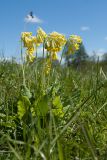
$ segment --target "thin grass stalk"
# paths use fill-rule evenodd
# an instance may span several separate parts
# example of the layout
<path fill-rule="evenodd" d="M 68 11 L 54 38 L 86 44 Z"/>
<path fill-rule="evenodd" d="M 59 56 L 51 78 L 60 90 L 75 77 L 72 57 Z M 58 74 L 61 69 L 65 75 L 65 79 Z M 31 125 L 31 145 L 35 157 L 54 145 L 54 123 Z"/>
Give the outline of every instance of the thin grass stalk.
<path fill-rule="evenodd" d="M 25 69 L 24 62 L 23 51 L 23 47 L 22 38 L 21 41 L 21 57 L 22 65 L 21 63 L 22 69 L 23 80 L 23 84 L 25 87 Z"/>
<path fill-rule="evenodd" d="M 37 48 L 37 44 L 36 47 L 36 62 L 35 69 L 36 73 L 35 71 L 36 77 L 36 84 L 37 82 L 37 78 L 38 72 L 37 65 L 38 67 L 38 62 L 37 55 L 38 57 Z"/>
<path fill-rule="evenodd" d="M 9 142 L 8 144 L 11 150 L 14 154 L 17 159 L 19 160 L 23 160 L 21 156 L 21 154 L 20 156 L 18 152 L 17 154 L 17 152 Z"/>
<path fill-rule="evenodd" d="M 43 60 L 45 57 L 45 45 L 44 47 L 45 39 L 43 42 Z"/>
<path fill-rule="evenodd" d="M 60 137 L 72 123 L 72 122 L 76 121 L 76 120 L 79 116 L 85 104 L 94 96 L 94 91 L 93 94 L 87 97 L 86 100 L 83 101 L 82 104 L 78 107 L 77 108 L 74 116 L 72 118 L 71 116 L 68 122 L 63 128 L 59 134 L 55 137 L 51 143 L 52 147 L 56 142 L 59 137 L 60 139 Z M 98 87 L 97 90 L 99 90 L 104 86 L 102 85 Z"/>
<path fill-rule="evenodd" d="M 93 148 L 90 140 L 87 132 L 83 124 L 81 124 L 81 126 L 83 133 L 88 145 L 91 152 L 94 160 L 98 160 L 98 159 Z"/>
<path fill-rule="evenodd" d="M 42 68 L 43 66 L 42 71 L 42 79 L 43 85 L 45 88 L 45 73 L 44 72 L 46 63 L 45 54 L 44 56 L 45 53 L 44 48 L 45 50 L 44 45 L 44 40 L 43 43 L 43 52 L 42 56 L 43 60 L 43 63 Z"/>
<path fill-rule="evenodd" d="M 10 142 L 14 144 L 16 144 L 26 146 L 27 145 L 33 149 L 35 153 L 36 157 L 35 157 L 36 159 L 37 155 L 39 155 L 44 159 L 42 160 L 47 160 L 46 157 L 42 151 L 41 153 L 41 150 L 36 148 L 34 145 L 28 144 L 25 142 L 11 139 L 9 136 L 6 136 L 7 140 L 9 141 L 8 143 L 9 145 L 10 143 L 9 142 Z M 25 154 L 24 155 L 25 157 Z M 19 158 L 19 157 L 18 156 L 18 158 Z M 20 158 L 20 160 L 21 160 L 21 159 Z M 22 160 L 23 160 L 23 159 L 22 158 Z"/>
<path fill-rule="evenodd" d="M 64 158 L 61 144 L 59 139 L 57 139 L 58 152 L 59 160 L 64 160 Z M 53 118 L 53 123 L 54 127 L 55 135 L 58 136 L 58 134 L 55 121 L 54 114 L 52 118 Z"/>
<path fill-rule="evenodd" d="M 36 60 L 38 55 L 37 52 L 37 48 L 38 48 L 36 44 Z"/>
<path fill-rule="evenodd" d="M 60 60 L 60 66 L 62 61 L 63 56 L 63 52 L 62 52 Z"/>

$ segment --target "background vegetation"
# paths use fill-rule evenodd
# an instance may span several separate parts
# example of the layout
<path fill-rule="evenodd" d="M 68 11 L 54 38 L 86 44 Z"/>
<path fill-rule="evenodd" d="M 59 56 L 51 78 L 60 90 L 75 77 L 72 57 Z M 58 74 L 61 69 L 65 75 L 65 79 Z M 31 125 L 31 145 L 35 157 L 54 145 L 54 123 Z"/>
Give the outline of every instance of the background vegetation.
<path fill-rule="evenodd" d="M 10 159 L 13 160 L 17 159 L 22 160 L 32 159 L 60 160 L 106 160 L 107 158 L 107 73 L 106 75 L 107 68 L 106 53 L 101 61 L 90 60 L 83 46 L 81 48 L 75 56 L 76 57 L 66 57 L 66 52 L 65 55 L 66 60 L 64 65 L 54 64 L 49 75 L 44 74 L 44 59 L 37 58 L 32 64 L 24 64 L 24 67 L 13 60 L 12 61 L 2 60 L 0 63 L 0 160 L 6 160 Z"/>

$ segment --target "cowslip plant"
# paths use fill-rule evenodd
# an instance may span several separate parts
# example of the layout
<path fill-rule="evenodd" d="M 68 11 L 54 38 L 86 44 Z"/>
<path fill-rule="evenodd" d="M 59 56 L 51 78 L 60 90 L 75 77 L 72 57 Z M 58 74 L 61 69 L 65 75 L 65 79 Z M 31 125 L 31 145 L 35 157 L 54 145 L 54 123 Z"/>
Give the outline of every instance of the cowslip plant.
<path fill-rule="evenodd" d="M 51 143 L 53 139 L 59 135 L 60 129 L 59 125 L 62 120 L 63 125 L 65 110 L 64 112 L 64 108 L 61 95 L 60 94 L 60 90 L 61 86 L 58 75 L 57 73 L 55 77 L 56 72 L 54 67 L 53 66 L 53 61 L 57 60 L 57 56 L 58 52 L 62 50 L 64 46 L 67 42 L 66 37 L 62 34 L 55 32 L 49 33 L 51 34 L 46 34 L 40 27 L 37 31 L 37 32 L 36 36 L 32 36 L 32 32 L 26 32 L 22 33 L 21 37 L 21 41 L 23 45 L 21 49 L 21 53 L 23 56 L 23 48 L 26 48 L 25 57 L 26 55 L 26 60 L 24 60 L 24 63 L 22 62 L 23 83 L 21 87 L 20 93 L 19 100 L 17 104 L 17 115 L 19 119 L 21 128 L 20 132 L 20 136 L 23 141 L 28 145 L 32 145 L 33 144 L 36 148 L 38 151 L 41 147 L 42 142 L 44 142 L 42 149 L 44 156 L 48 159 L 52 159 L 54 160 L 54 154 L 58 153 L 57 157 L 59 157 L 59 160 L 63 160 L 63 155 L 62 146 L 59 139 L 56 139 L 55 144 Z M 27 68 L 29 68 L 31 64 L 30 65 L 31 61 L 33 64 L 35 58 L 35 77 L 36 81 L 35 82 L 36 87 L 32 93 L 32 89 L 27 85 L 31 82 L 27 81 L 26 76 L 26 72 Z M 75 48 L 75 51 L 79 49 L 79 44 L 81 43 L 81 39 L 73 35 L 72 39 L 74 38 L 75 43 L 71 43 L 71 48 Z M 37 56 L 37 48 L 41 43 L 43 46 L 43 56 L 41 60 L 42 61 L 38 61 Z M 29 147 L 28 148 L 24 147 L 24 151 L 28 153 L 26 158 L 30 157 L 31 155 L 31 151 Z M 46 57 L 44 57 L 44 48 L 47 52 L 46 53 Z M 54 81 L 52 83 L 51 80 L 53 76 Z M 76 42 L 77 44 L 78 42 L 78 47 L 75 47 Z M 36 58 L 34 55 L 35 50 L 36 52 Z M 36 154 L 37 158 L 40 154 L 37 156 Z"/>

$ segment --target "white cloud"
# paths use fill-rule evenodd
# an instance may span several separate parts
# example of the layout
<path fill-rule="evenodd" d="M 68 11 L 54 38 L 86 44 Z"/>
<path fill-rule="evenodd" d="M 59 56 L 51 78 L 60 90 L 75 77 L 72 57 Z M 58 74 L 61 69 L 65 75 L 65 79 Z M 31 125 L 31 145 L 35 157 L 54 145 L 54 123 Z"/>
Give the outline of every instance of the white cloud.
<path fill-rule="evenodd" d="M 90 27 L 88 26 L 82 26 L 81 29 L 81 31 L 89 31 L 90 29 Z"/>
<path fill-rule="evenodd" d="M 24 20 L 25 22 L 30 23 L 41 23 L 44 22 L 35 15 L 33 15 L 33 17 L 29 15 L 27 15 Z"/>

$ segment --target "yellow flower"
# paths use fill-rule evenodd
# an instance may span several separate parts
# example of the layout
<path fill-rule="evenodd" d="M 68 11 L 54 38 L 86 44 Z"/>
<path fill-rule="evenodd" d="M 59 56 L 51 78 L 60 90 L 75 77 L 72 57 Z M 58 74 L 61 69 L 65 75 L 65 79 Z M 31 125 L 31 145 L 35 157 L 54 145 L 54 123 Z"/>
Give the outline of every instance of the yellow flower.
<path fill-rule="evenodd" d="M 32 46 L 26 49 L 26 57 L 27 61 L 33 62 L 35 57 L 33 54 L 34 54 L 35 48 L 36 47 Z"/>
<path fill-rule="evenodd" d="M 61 34 L 60 34 L 57 32 L 52 32 L 50 35 L 51 38 L 57 42 L 55 43 L 58 43 L 60 45 L 64 45 L 66 41 L 65 36 Z"/>
<path fill-rule="evenodd" d="M 36 36 L 32 36 L 31 38 L 33 43 L 36 44 L 37 42 L 37 37 Z"/>
<path fill-rule="evenodd" d="M 35 45 L 37 47 L 38 46 L 37 37 L 36 36 L 32 36 L 32 32 L 23 32 L 21 35 L 21 39 L 25 48 L 26 48 L 26 59 L 31 62 L 33 62 L 33 61 L 35 57 L 34 54 L 33 56 L 35 49 Z"/>
<path fill-rule="evenodd" d="M 25 37 L 23 41 L 24 47 L 28 47 L 28 48 L 32 46 L 33 46 L 33 39 L 28 37 Z"/>
<path fill-rule="evenodd" d="M 56 32 L 53 32 L 47 36 L 45 40 L 45 49 L 50 52 L 59 52 L 62 48 L 62 46 L 66 43 L 66 39 L 65 36 Z"/>
<path fill-rule="evenodd" d="M 75 35 L 71 35 L 67 41 L 66 45 L 67 49 L 67 52 L 66 53 L 68 54 L 75 53 L 78 49 L 79 51 L 80 45 L 82 42 L 82 40 L 80 36 Z"/>
<path fill-rule="evenodd" d="M 22 32 L 21 36 L 22 42 L 23 40 L 24 47 L 30 47 L 34 44 L 32 43 L 36 44 L 37 42 L 37 38 L 34 36 L 32 36 L 32 32 Z"/>
<path fill-rule="evenodd" d="M 21 38 L 23 41 L 25 37 L 30 37 L 32 34 L 32 32 L 22 32 L 21 34 Z"/>
<path fill-rule="evenodd" d="M 43 30 L 44 29 L 40 28 L 37 30 L 37 43 L 43 43 L 43 42 L 47 35 Z"/>
<path fill-rule="evenodd" d="M 76 43 L 80 43 L 78 44 L 82 43 L 82 40 L 80 36 L 75 35 L 71 35 L 70 38 L 70 40 Z"/>
<path fill-rule="evenodd" d="M 33 56 L 35 49 L 34 44 L 36 44 L 37 40 L 35 36 L 30 36 L 33 34 L 30 32 L 26 32 L 22 33 L 22 39 L 24 46 L 26 49 L 26 54 L 27 54 L 26 56 L 27 60 L 30 60 L 28 61 L 32 62 L 35 56 Z"/>
<path fill-rule="evenodd" d="M 52 60 L 57 60 L 58 58 L 57 53 L 55 52 L 53 52 L 51 56 L 52 58 Z"/>
<path fill-rule="evenodd" d="M 35 47 L 33 46 L 29 47 L 28 47 L 26 51 L 28 53 L 26 54 L 32 55 L 34 53 L 35 49 Z"/>

